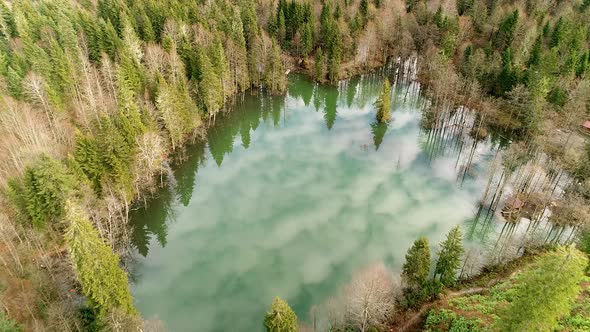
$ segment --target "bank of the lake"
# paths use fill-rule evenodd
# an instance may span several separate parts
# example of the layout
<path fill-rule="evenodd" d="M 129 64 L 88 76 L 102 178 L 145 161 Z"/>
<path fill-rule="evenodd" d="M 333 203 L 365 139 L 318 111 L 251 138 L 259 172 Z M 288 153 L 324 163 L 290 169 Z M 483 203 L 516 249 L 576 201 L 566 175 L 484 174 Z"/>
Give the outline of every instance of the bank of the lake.
<path fill-rule="evenodd" d="M 452 130 L 442 132 L 426 130 L 423 125 L 423 109 L 430 103 L 422 97 L 419 83 L 395 79 L 395 70 L 384 70 L 394 84 L 395 90 L 392 100 L 392 122 L 387 125 L 377 125 L 373 106 L 384 76 L 382 71 L 341 82 L 337 87 L 318 85 L 299 75 L 291 75 L 288 96 L 248 96 L 232 110 L 220 117 L 208 131 L 206 142 L 188 146 L 187 160 L 174 169 L 172 185 L 163 189 L 147 206 L 133 213 L 133 242 L 138 252 L 133 291 L 135 302 L 144 317 L 161 319 L 173 331 L 188 331 L 198 325 L 202 331 L 257 331 L 262 329 L 261 318 L 273 297 L 277 295 L 287 299 L 303 321 L 309 321 L 311 308 L 322 304 L 337 293 L 357 271 L 372 265 L 383 265 L 394 271 L 400 269 L 405 251 L 417 236 L 426 235 L 434 242 L 441 240 L 449 229 L 457 225 L 470 226 L 487 179 L 488 166 L 498 146 L 490 139 L 476 143 L 469 135 L 475 116 L 460 108 L 448 124 Z M 497 229 L 493 225 L 467 239 L 467 246 L 484 247 Z"/>

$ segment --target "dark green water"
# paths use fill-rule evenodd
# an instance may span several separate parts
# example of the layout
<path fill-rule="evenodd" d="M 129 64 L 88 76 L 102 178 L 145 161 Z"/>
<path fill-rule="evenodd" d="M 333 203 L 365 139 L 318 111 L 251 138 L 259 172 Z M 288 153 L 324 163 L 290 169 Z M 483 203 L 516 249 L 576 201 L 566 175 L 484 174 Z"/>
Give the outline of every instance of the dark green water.
<path fill-rule="evenodd" d="M 132 289 L 136 304 L 144 317 L 161 319 L 170 331 L 261 331 L 263 315 L 275 295 L 281 296 L 289 302 L 302 321 L 309 321 L 310 307 L 324 302 L 350 280 L 352 273 L 372 264 L 384 264 L 393 271 L 399 271 L 407 249 L 418 235 L 426 235 L 434 244 L 442 239 L 448 230 L 473 218 L 487 179 L 487 165 L 492 157 L 492 143 L 484 142 L 475 145 L 464 131 L 453 129 L 431 132 L 421 128 L 422 110 L 427 103 L 419 94 L 419 86 L 398 84 L 393 96 L 393 120 L 388 126 L 376 125 L 374 103 L 382 81 L 380 74 L 341 83 L 339 87 L 318 86 L 299 76 L 291 76 L 288 95 L 284 97 L 249 96 L 230 113 L 218 118 L 205 143 L 189 146 L 186 161 L 174 169 L 175 185 L 165 189 L 144 209 L 134 212 L 133 241 L 139 253 L 134 270 L 137 277 Z M 464 172 L 471 155 L 472 166 Z M 462 115 L 461 121 L 474 121 Z"/>

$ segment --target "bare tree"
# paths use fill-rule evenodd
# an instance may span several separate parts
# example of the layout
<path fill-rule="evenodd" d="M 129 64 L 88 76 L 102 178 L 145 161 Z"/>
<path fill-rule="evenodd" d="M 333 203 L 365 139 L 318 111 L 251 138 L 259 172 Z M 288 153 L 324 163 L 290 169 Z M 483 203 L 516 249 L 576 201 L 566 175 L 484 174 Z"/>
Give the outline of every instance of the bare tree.
<path fill-rule="evenodd" d="M 339 298 L 331 302 L 329 309 L 331 326 L 336 327 L 353 327 L 362 332 L 366 332 L 372 327 L 382 328 L 395 311 L 396 298 L 400 294 L 399 279 L 396 283 L 391 274 L 383 264 L 376 264 L 360 272 L 355 276 L 350 284 L 345 287 Z"/>

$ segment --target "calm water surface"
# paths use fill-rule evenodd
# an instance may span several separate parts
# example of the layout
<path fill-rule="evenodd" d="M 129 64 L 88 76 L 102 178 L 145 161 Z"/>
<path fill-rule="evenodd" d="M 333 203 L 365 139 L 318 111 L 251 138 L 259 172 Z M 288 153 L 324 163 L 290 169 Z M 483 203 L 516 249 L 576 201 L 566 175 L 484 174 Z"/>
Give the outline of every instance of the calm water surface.
<path fill-rule="evenodd" d="M 388 126 L 376 125 L 374 105 L 382 80 L 381 75 L 370 75 L 342 83 L 337 87 L 318 86 L 299 76 L 291 76 L 287 97 L 249 96 L 230 113 L 218 118 L 216 126 L 208 133 L 207 142 L 189 146 L 186 161 L 173 170 L 175 181 L 144 208 L 134 213 L 133 239 L 139 255 L 134 268 L 135 280 L 132 291 L 138 308 L 144 317 L 161 319 L 170 331 L 261 331 L 263 315 L 275 295 L 288 300 L 302 321 L 309 320 L 310 308 L 325 301 L 347 283 L 355 272 L 371 264 L 384 264 L 394 271 L 401 269 L 406 251 L 417 236 L 426 235 L 433 244 L 440 241 L 448 230 L 461 223 L 467 229 L 487 180 L 487 166 L 495 151 L 492 143 L 484 142 L 474 145 L 468 136 L 451 123 L 442 131 L 429 131 L 421 128 L 422 110 L 429 103 L 420 96 L 418 84 L 397 84 L 392 98 L 393 120 Z M 468 124 L 474 119 L 457 115 L 455 121 Z M 473 164 L 465 171 L 469 158 Z"/>

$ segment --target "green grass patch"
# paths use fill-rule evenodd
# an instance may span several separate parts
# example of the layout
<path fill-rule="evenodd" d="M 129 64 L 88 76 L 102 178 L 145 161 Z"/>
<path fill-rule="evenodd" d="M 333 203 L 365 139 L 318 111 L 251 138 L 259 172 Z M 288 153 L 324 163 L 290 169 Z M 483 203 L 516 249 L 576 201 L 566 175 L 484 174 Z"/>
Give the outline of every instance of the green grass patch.
<path fill-rule="evenodd" d="M 22 332 L 23 330 L 15 321 L 7 317 L 4 313 L 0 311 L 0 331 L 5 332 Z"/>
<path fill-rule="evenodd" d="M 432 310 L 428 316 L 424 328 L 424 332 L 441 332 L 445 331 L 454 332 L 481 332 L 486 331 L 481 327 L 482 323 L 479 319 L 469 319 L 456 314 L 452 311 L 444 309 L 439 310 Z"/>

